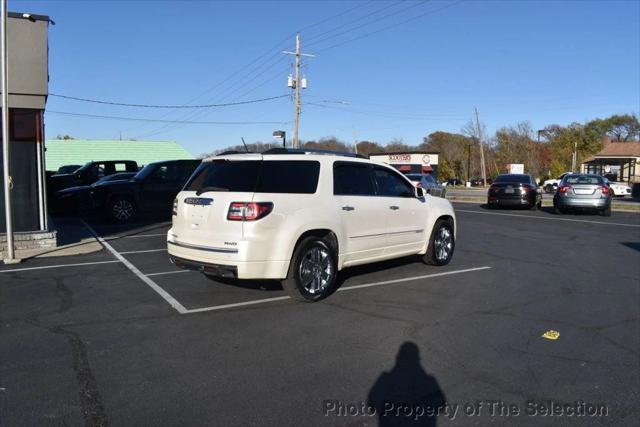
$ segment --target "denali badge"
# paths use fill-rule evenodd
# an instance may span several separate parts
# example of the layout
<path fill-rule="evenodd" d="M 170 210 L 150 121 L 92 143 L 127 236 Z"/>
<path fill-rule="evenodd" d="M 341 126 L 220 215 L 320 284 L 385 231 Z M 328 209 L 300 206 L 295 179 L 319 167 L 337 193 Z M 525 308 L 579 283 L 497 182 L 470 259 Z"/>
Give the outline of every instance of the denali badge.
<path fill-rule="evenodd" d="M 204 206 L 211 205 L 214 199 L 210 198 L 209 198 L 188 197 L 184 199 L 184 203 L 193 205 Z"/>

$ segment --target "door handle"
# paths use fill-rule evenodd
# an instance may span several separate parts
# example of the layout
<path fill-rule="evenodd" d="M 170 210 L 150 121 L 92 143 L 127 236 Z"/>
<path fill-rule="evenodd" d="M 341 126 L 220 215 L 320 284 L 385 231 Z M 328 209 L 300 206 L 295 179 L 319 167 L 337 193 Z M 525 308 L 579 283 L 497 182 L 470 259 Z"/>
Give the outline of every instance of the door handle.
<path fill-rule="evenodd" d="M 355 210 L 355 208 L 351 206 L 344 206 L 343 205 L 342 210 L 347 211 L 351 211 Z"/>
<path fill-rule="evenodd" d="M 391 210 L 397 210 L 401 209 L 397 206 L 393 205 L 389 207 Z"/>

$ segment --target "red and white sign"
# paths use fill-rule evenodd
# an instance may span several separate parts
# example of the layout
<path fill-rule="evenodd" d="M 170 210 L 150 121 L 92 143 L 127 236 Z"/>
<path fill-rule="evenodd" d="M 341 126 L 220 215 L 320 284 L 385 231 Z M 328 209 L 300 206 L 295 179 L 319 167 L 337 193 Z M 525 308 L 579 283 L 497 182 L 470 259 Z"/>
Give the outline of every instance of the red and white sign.
<path fill-rule="evenodd" d="M 393 165 L 403 164 L 429 166 L 438 164 L 438 154 L 409 153 L 398 153 L 396 154 L 382 154 L 370 155 L 371 160 L 377 161 Z"/>

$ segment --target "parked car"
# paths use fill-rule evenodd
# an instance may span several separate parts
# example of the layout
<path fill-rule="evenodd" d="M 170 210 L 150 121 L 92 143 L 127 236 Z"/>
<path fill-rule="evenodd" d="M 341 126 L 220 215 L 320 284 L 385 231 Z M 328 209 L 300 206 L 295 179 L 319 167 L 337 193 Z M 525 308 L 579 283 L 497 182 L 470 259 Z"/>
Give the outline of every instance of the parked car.
<path fill-rule="evenodd" d="M 609 186 L 611 193 L 612 197 L 623 197 L 628 195 L 631 196 L 632 194 L 632 189 L 627 183 L 621 182 L 612 181 L 604 177 L 605 183 Z"/>
<path fill-rule="evenodd" d="M 471 186 L 483 186 L 484 184 L 483 179 L 481 178 L 475 178 L 470 181 L 471 182 Z M 491 178 L 486 178 L 486 183 L 490 185 L 493 182 Z"/>
<path fill-rule="evenodd" d="M 566 172 L 556 178 L 545 180 L 542 184 L 542 188 L 543 188 L 545 192 L 550 194 L 555 193 L 558 187 L 560 182 L 565 176 L 574 173 L 572 172 Z"/>
<path fill-rule="evenodd" d="M 196 168 L 200 165 L 201 160 L 172 160 L 149 163 L 129 181 L 114 181 L 92 188 L 90 195 L 93 209 L 103 213 L 105 217 L 116 222 L 127 222 L 131 221 L 141 214 L 170 215 L 172 201 Z"/>
<path fill-rule="evenodd" d="M 55 203 L 59 212 L 63 212 L 72 213 L 70 212 L 83 213 L 89 211 L 91 207 L 91 191 L 103 185 L 116 181 L 127 181 L 137 174 L 134 172 L 121 172 L 103 177 L 91 185 L 70 187 L 57 192 L 55 198 Z"/>
<path fill-rule="evenodd" d="M 460 180 L 457 178 L 452 178 L 442 184 L 446 186 L 452 185 L 450 186 L 459 186 L 464 185 L 464 182 Z"/>
<path fill-rule="evenodd" d="M 81 165 L 63 165 L 65 166 L 60 166 L 57 171 L 54 175 L 58 175 L 71 174 L 75 172 L 77 170 L 83 166 Z"/>
<path fill-rule="evenodd" d="M 542 192 L 531 175 L 525 174 L 501 174 L 493 182 L 488 191 L 487 205 L 491 208 L 500 206 L 519 207 L 526 207 L 532 209 L 541 208 L 542 202 Z"/>
<path fill-rule="evenodd" d="M 572 174 L 564 177 L 559 186 L 553 200 L 553 205 L 557 214 L 564 214 L 571 210 L 594 210 L 605 216 L 611 216 L 611 207 L 612 193 L 604 178 L 598 175 L 584 174 Z"/>
<path fill-rule="evenodd" d="M 221 155 L 203 161 L 174 201 L 172 226 L 167 235 L 168 253 L 177 267 L 198 270 L 208 276 L 242 279 L 273 279 L 281 281 L 284 288 L 292 298 L 304 301 L 316 301 L 327 296 L 335 289 L 337 272 L 347 267 L 421 253 L 424 263 L 443 266 L 451 261 L 455 245 L 456 220 L 452 206 L 447 200 L 426 195 L 393 167 L 358 156 L 308 150 L 278 149 L 261 153 Z"/>
<path fill-rule="evenodd" d="M 57 174 L 49 177 L 47 184 L 48 195 L 53 196 L 56 192 L 69 187 L 90 185 L 105 176 L 111 175 L 118 172 L 136 172 L 138 167 L 136 161 L 121 160 L 113 161 L 101 161 L 89 162 L 72 173 L 66 174 Z"/>
<path fill-rule="evenodd" d="M 404 174 L 416 187 L 423 188 L 427 194 L 430 194 L 435 197 L 440 197 L 444 198 L 446 195 L 446 187 L 438 183 L 432 175 L 426 174 Z"/>

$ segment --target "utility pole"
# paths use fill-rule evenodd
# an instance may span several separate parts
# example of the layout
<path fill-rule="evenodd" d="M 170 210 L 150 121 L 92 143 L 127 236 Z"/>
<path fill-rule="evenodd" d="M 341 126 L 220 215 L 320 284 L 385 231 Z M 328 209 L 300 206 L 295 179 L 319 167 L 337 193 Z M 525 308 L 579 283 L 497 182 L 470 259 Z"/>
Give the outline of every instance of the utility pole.
<path fill-rule="evenodd" d="M 315 55 L 301 53 L 300 33 L 296 33 L 296 47 L 295 52 L 287 51 L 282 52 L 286 54 L 290 54 L 295 56 L 295 75 L 293 80 L 290 75 L 288 86 L 294 88 L 294 125 L 293 148 L 299 148 L 299 117 L 301 109 L 301 104 L 300 89 L 305 89 L 307 85 L 306 79 L 301 77 L 300 69 L 301 67 L 301 56 L 312 57 Z"/>
<path fill-rule="evenodd" d="M 571 167 L 572 172 L 576 172 L 577 154 L 577 141 L 574 141 L 574 150 L 572 156 L 572 169 Z"/>
<path fill-rule="evenodd" d="M 4 263 L 15 263 L 20 261 L 15 259 L 11 197 L 11 179 L 9 167 L 9 157 L 10 153 L 9 148 L 9 107 L 8 66 L 7 62 L 8 58 L 7 43 L 7 0 L 1 0 L 1 35 L 0 39 L 1 49 L 0 55 L 2 74 L 2 131 L 3 153 L 3 173 L 4 195 L 7 255 Z"/>
<path fill-rule="evenodd" d="M 483 145 L 482 137 L 482 133 L 479 120 L 479 115 L 478 110 L 479 109 L 475 108 L 477 134 L 479 142 L 480 151 L 481 159 L 481 172 L 483 180 L 483 186 L 486 186 L 486 176 L 485 163 Z"/>

